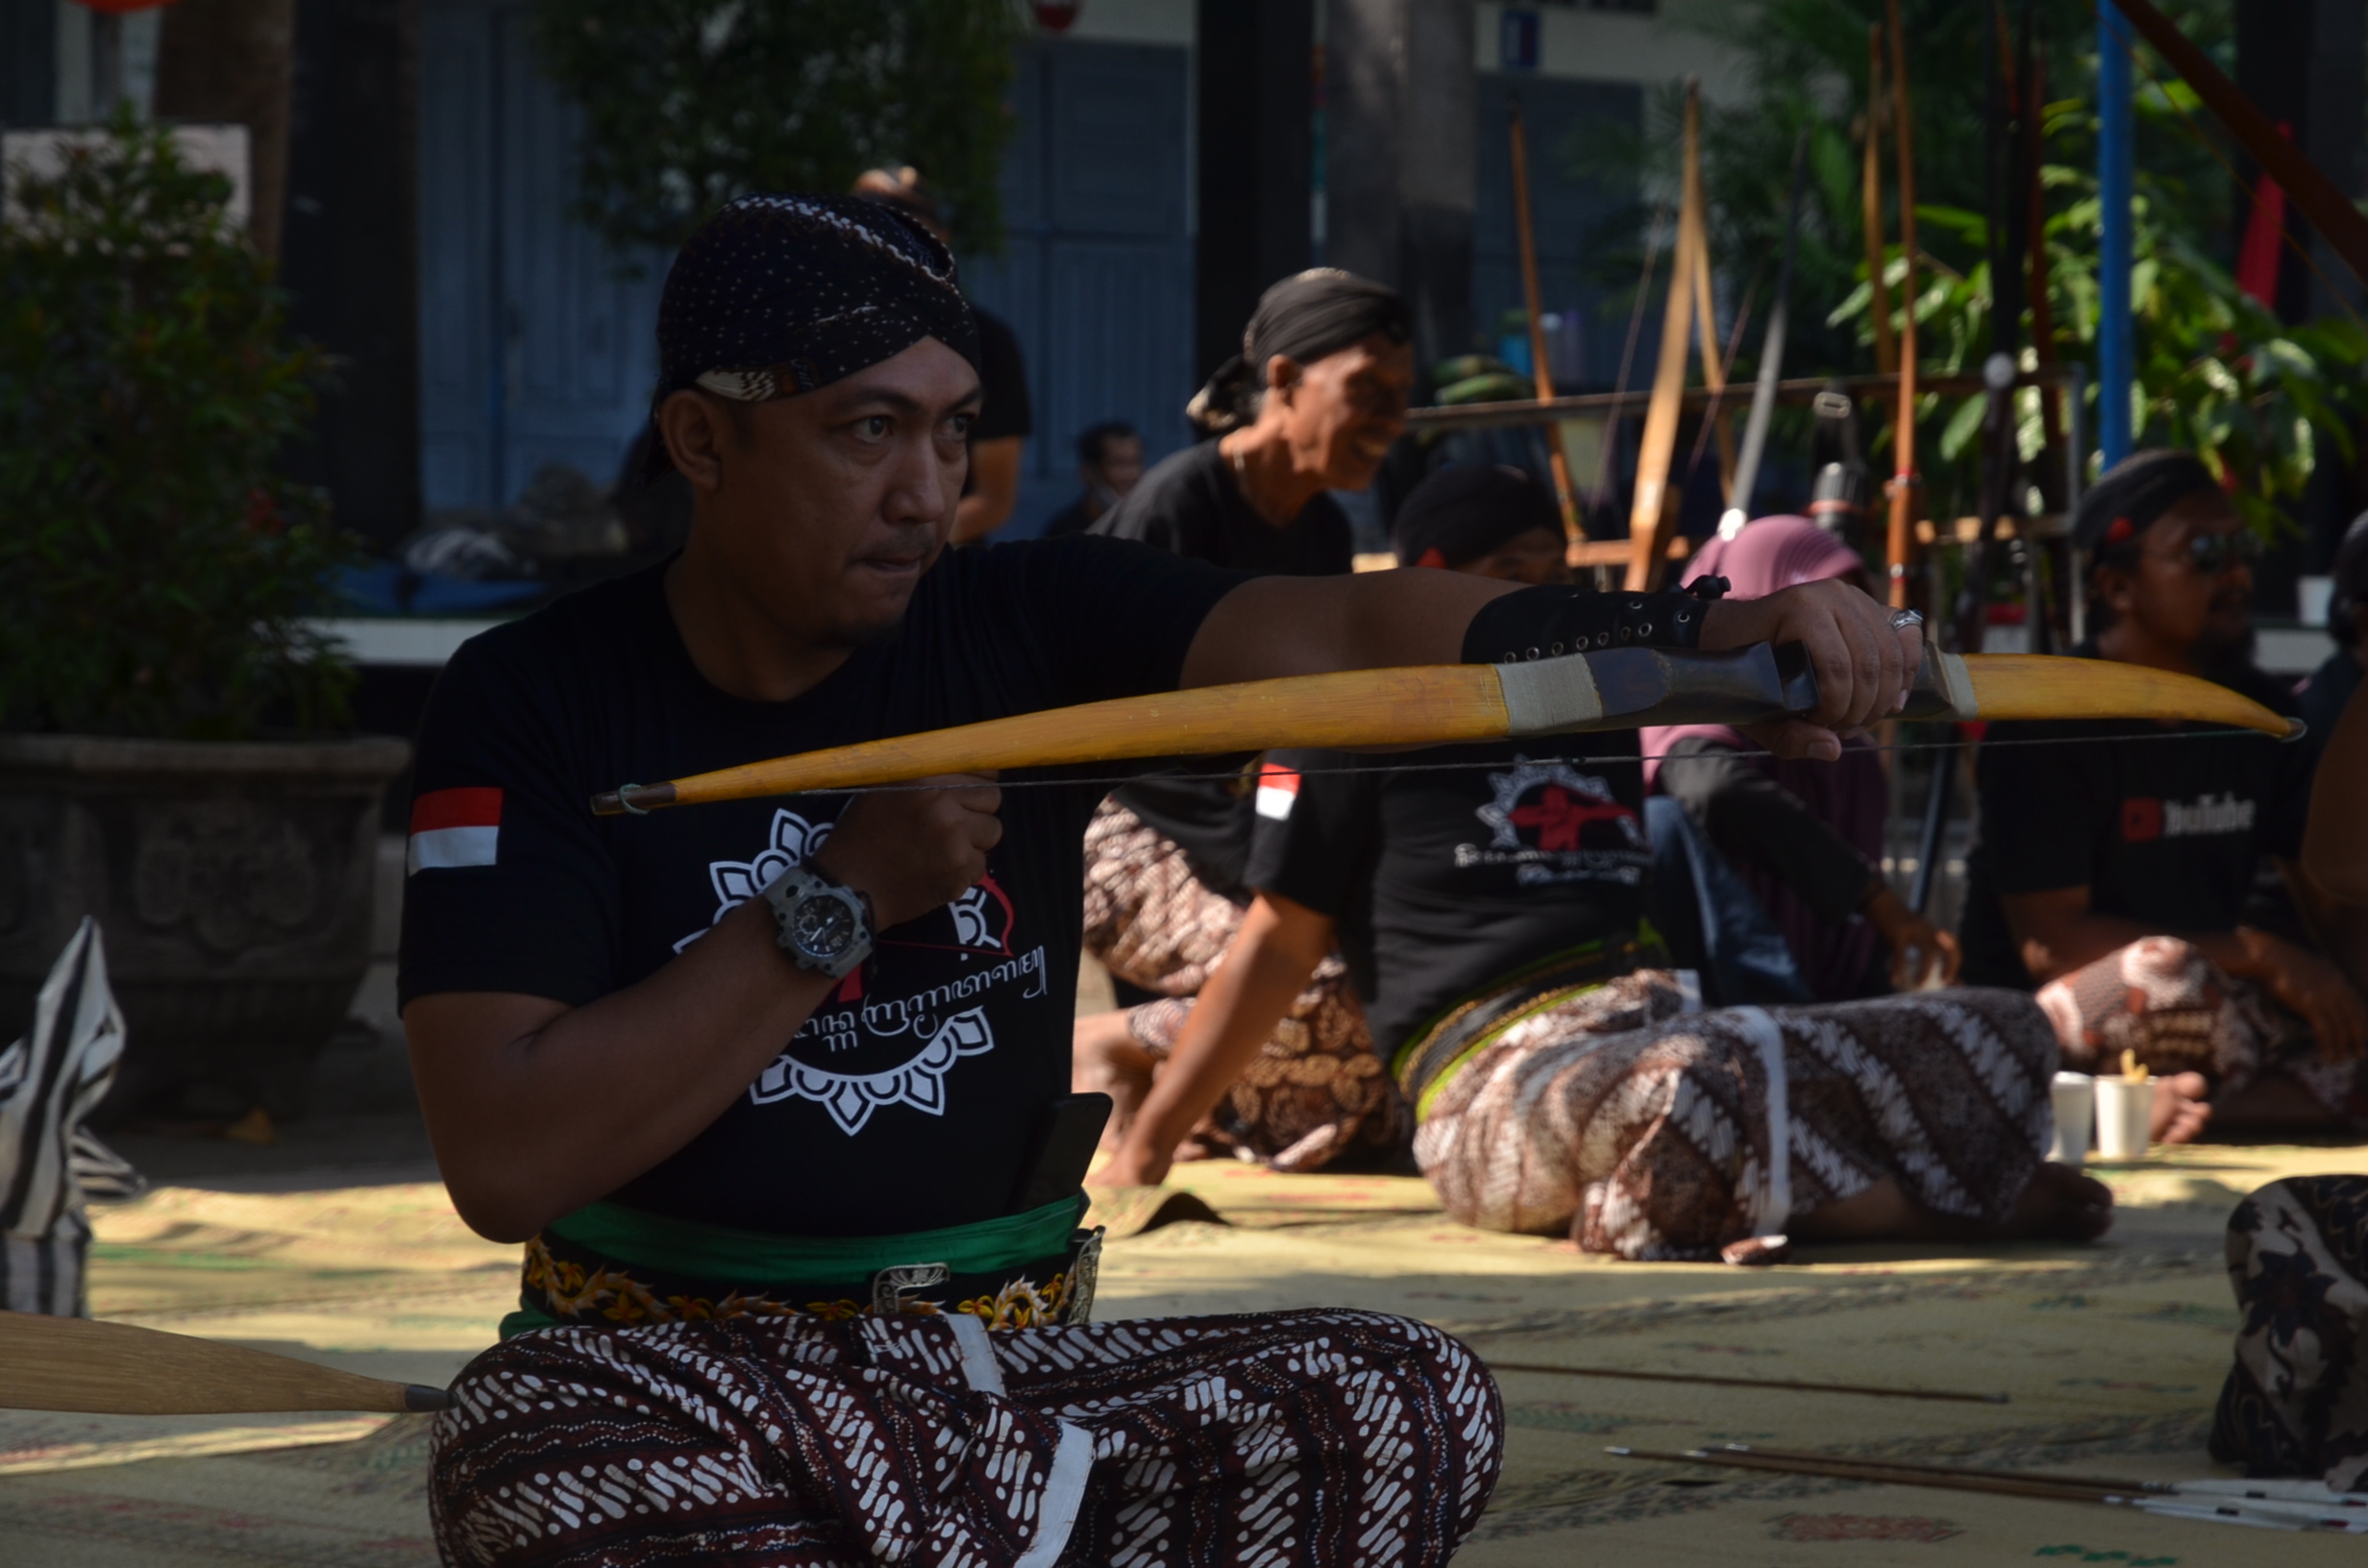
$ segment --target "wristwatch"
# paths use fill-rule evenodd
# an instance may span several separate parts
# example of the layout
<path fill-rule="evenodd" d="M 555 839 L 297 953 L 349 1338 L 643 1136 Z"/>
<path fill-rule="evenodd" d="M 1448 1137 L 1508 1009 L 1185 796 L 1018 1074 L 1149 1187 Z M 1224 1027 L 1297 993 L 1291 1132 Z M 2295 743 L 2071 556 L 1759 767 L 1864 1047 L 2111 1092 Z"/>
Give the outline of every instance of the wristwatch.
<path fill-rule="evenodd" d="M 872 956 L 874 939 L 871 904 L 867 895 L 805 867 L 792 866 L 765 889 L 762 894 L 776 915 L 777 943 L 801 968 L 821 972 L 833 979 L 843 979 Z"/>

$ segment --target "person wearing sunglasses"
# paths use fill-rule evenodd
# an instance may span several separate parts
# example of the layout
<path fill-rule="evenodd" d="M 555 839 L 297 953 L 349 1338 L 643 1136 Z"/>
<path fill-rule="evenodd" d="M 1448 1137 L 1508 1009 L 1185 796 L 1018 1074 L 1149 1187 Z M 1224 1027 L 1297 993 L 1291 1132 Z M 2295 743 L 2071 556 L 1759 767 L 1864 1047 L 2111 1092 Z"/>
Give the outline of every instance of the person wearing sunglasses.
<path fill-rule="evenodd" d="M 2368 1048 L 2368 1004 L 2306 936 L 2292 900 L 2310 789 L 2309 750 L 2201 726 L 2129 722 L 1993 723 L 1979 756 L 1979 831 L 1961 936 L 1967 983 L 2035 988 L 2072 1070 L 2118 1072 L 2126 1050 L 2153 1072 L 2158 1087 L 2154 1137 L 2177 1143 L 2214 1130 L 2257 1135 L 2345 1127 L 2364 1117 L 2359 1060 Z M 2083 559 L 2090 638 L 2075 653 L 2211 678 L 2283 713 L 2296 711 L 2292 695 L 2251 664 L 2254 537 L 2209 468 L 2185 452 L 2145 451 L 2113 467 L 2083 497 L 2071 533 Z"/>

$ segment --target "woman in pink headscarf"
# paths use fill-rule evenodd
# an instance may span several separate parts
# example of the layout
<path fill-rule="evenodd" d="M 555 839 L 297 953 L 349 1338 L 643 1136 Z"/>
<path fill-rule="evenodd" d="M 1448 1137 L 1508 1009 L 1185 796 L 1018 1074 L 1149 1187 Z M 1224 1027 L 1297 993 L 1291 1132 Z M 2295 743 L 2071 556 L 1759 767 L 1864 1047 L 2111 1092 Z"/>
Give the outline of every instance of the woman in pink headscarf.
<path fill-rule="evenodd" d="M 1936 972 L 1944 983 L 1954 980 L 1960 963 L 1956 940 L 1913 911 L 1892 892 L 1879 870 L 1887 801 L 1886 778 L 1878 754 L 1864 737 L 1849 740 L 1838 762 L 1779 761 L 1726 725 L 1649 727 L 1643 733 L 1649 785 L 1674 800 L 1741 875 L 1781 933 L 1809 992 L 1817 1001 L 1840 1001 L 1915 988 Z M 1688 575 L 1723 576 L 1734 598 L 1760 598 L 1796 584 L 1835 577 L 1865 586 L 1863 562 L 1850 546 L 1803 517 L 1776 515 L 1754 522 L 1734 538 L 1714 540 L 1695 557 Z"/>

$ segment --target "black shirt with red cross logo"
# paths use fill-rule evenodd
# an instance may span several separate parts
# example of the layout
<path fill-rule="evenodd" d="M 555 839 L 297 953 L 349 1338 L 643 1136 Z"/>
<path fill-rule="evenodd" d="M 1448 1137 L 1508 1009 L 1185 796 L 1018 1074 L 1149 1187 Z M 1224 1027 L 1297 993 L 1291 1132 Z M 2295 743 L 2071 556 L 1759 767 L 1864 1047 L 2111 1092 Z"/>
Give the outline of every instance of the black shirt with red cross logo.
<path fill-rule="evenodd" d="M 2030 989 L 2034 983 L 2006 924 L 1998 897 L 2087 887 L 2092 910 L 2140 922 L 2152 931 L 2174 935 L 2226 932 L 2247 922 L 2266 857 L 2292 858 L 2300 849 L 2311 774 L 2308 749 L 2255 734 L 2137 721 L 1999 723 L 1989 726 L 1977 764 L 1981 814 L 1962 928 L 1965 983 Z M 2292 694 L 2250 668 L 2225 676 L 2223 682 L 2280 712 L 2294 712 Z"/>
<path fill-rule="evenodd" d="M 1270 752 L 1256 793 L 1256 825 L 1246 880 L 1258 892 L 1277 894 L 1336 920 L 1341 947 L 1384 1058 L 1447 1005 L 1495 979 L 1553 953 L 1635 930 L 1644 916 L 1651 865 L 1636 731 L 1434 748 L 1382 758 L 1331 751 Z"/>

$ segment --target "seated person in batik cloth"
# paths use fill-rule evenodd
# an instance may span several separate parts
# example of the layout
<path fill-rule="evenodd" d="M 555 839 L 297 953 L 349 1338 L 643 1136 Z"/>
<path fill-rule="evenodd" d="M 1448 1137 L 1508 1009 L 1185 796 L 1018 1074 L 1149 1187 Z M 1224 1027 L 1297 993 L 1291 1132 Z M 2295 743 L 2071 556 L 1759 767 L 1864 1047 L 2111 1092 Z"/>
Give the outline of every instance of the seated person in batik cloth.
<path fill-rule="evenodd" d="M 1968 981 L 2036 989 L 2072 1070 L 2117 1072 L 2126 1051 L 2157 1077 L 2155 1138 L 2175 1142 L 2197 1138 L 2208 1120 L 2223 1135 L 2338 1128 L 2362 1120 L 2358 1059 L 2368 1041 L 2368 1011 L 2354 985 L 2310 943 L 2289 893 L 2310 789 L 2309 748 L 2206 726 L 2129 721 L 1992 724 L 1977 764 L 1981 814 L 1961 934 Z M 2291 695 L 2250 664 L 2253 536 L 2211 473 L 2190 453 L 2158 450 L 2135 454 L 2104 476 L 2082 499 L 2073 537 L 2089 561 L 2085 587 L 2092 638 L 2074 652 L 2208 677 L 2284 713 L 2295 711 Z"/>
<path fill-rule="evenodd" d="M 1341 956 L 1326 952 L 1261 1047 L 1225 1088 L 1224 1095 L 1177 1146 L 1178 1159 L 1215 1158 L 1234 1148 L 1261 1152 L 1276 1169 L 1307 1169 L 1334 1165 L 1344 1154 L 1372 1162 L 1404 1157 L 1413 1127 L 1412 1115 L 1375 1052 Z M 1408 497 L 1392 528 L 1400 564 L 1447 568 L 1494 580 L 1535 585 L 1566 581 L 1563 529 L 1551 497 L 1519 470 L 1490 465 L 1465 465 L 1442 471 Z M 1116 1143 L 1191 1015 L 1193 996 L 1181 994 L 1078 1020 L 1074 1037 L 1076 1089 L 1109 1092 L 1117 1104 L 1110 1138 Z M 1196 993 L 1221 962 L 1250 900 L 1243 889 L 1190 980 Z M 1269 786 L 1254 796 L 1254 813 L 1276 815 L 1282 807 Z M 1089 925 L 1098 882 L 1106 881 L 1107 865 L 1089 865 Z M 1106 830 L 1112 809 L 1106 805 L 1095 830 Z"/>
<path fill-rule="evenodd" d="M 1094 1324 L 1082 1192 L 1025 1205 L 1031 1134 L 1067 1090 L 1084 833 L 1107 766 L 875 791 L 738 800 L 595 818 L 595 793 L 789 753 L 1189 686 L 1460 658 L 1555 634 L 1714 648 L 1799 640 L 1817 668 L 1825 705 L 1773 738 L 1806 745 L 1902 701 L 1912 666 L 1879 605 L 1822 584 L 1759 605 L 1707 606 L 1671 593 L 1612 602 L 1443 573 L 1256 578 L 1130 543 L 1089 537 L 948 551 L 978 387 L 976 335 L 944 246 L 892 210 L 846 198 L 757 195 L 728 205 L 676 257 L 660 306 L 656 452 L 688 481 L 694 515 L 684 551 L 652 571 L 589 588 L 465 644 L 439 678 L 419 746 L 400 992 L 423 1109 L 454 1204 L 474 1229 L 528 1247 L 521 1309 L 459 1380 L 435 1430 L 431 1494 L 438 1546 L 450 1564 L 833 1563 L 1442 1565 L 1474 1527 L 1498 1473 L 1502 1417 L 1488 1372 L 1455 1340 L 1414 1321 L 1346 1310 Z"/>
<path fill-rule="evenodd" d="M 763 798 L 597 820 L 596 791 L 792 752 L 1173 687 L 1360 665 L 1453 659 L 1481 594 L 1349 598 L 1350 584 L 1273 584 L 1105 538 L 947 551 L 979 386 L 976 331 L 944 247 L 896 212 L 848 198 L 749 197 L 710 220 L 675 261 L 660 311 L 659 448 L 695 498 L 688 546 L 668 564 L 584 591 L 466 645 L 439 680 L 420 747 L 401 986 L 423 1104 L 455 1204 L 476 1229 L 528 1245 L 524 1296 L 502 1343 L 464 1372 L 436 1432 L 432 1499 L 448 1563 L 758 1562 L 1141 1563 L 1445 1561 L 1484 1507 L 1497 1466 L 1500 1423 L 1492 1381 L 1460 1345 L 1419 1323 L 1347 1311 L 1095 1325 L 1086 1320 L 1096 1237 L 1078 1231 L 1082 1194 L 1016 1205 L 1039 1115 L 1064 1092 L 1079 930 L 1080 838 L 1101 789 L 1059 780 L 1008 795 L 977 776 L 928 789 Z"/>
<path fill-rule="evenodd" d="M 1657 854 L 1656 923 L 1675 953 L 1700 962 L 1709 993 L 1718 1001 L 1839 1001 L 1914 990 L 1931 976 L 1949 984 L 1958 972 L 1957 942 L 1900 899 L 1879 870 L 1889 785 L 1879 754 L 1866 737 L 1850 738 L 1837 761 L 1776 758 L 1728 725 L 1692 724 L 1642 730 L 1650 817 Z M 1714 539 L 1696 555 L 1689 571 L 1726 579 L 1732 595 L 1755 599 L 1802 582 L 1833 578 L 1867 587 L 1862 560 L 1846 542 L 1805 518 L 1776 515 L 1753 521 L 1734 539 Z M 1748 947 L 1764 921 L 1783 945 L 1770 965 Z M 1698 845 L 1704 838 L 1736 874 L 1730 882 Z M 1667 852 L 1672 835 L 1682 847 L 1675 858 Z"/>
<path fill-rule="evenodd" d="M 1186 419 L 1210 438 L 1162 460 L 1093 530 L 1231 569 L 1297 576 L 1348 574 L 1354 561 L 1348 521 L 1330 492 L 1364 490 L 1400 431 L 1414 377 L 1411 308 L 1394 289 L 1336 269 L 1310 269 L 1268 288 L 1243 334 L 1243 353 L 1228 359 L 1187 407 Z M 1251 836 L 1254 774 L 1207 757 L 1186 764 L 1187 776 L 1150 776 L 1113 792 L 1086 829 L 1085 948 L 1109 970 L 1124 1009 L 1077 1020 L 1073 1047 L 1121 1091 L 1171 1044 L 1184 1007 L 1221 961 L 1249 901 L 1240 880 Z M 1373 1064 L 1370 1042 L 1340 962 L 1320 963 L 1277 1026 L 1268 1065 L 1290 1064 L 1288 1081 L 1257 1067 L 1238 1085 L 1225 1111 L 1195 1133 L 1201 1153 L 1245 1155 L 1292 1171 L 1386 1157 L 1405 1142 L 1404 1109 Z"/>
<path fill-rule="evenodd" d="M 2109 1225 L 2110 1194 L 2099 1184 L 2045 1163 L 2057 1050 L 2047 1020 L 2023 994 L 1966 991 L 1814 1007 L 1701 1011 L 1693 973 L 1672 969 L 1644 919 L 1652 859 L 1643 829 L 1638 732 L 1631 730 L 1421 750 L 1377 759 L 1323 750 L 1270 753 L 1248 877 L 1258 895 L 1240 934 L 1099 1179 L 1122 1184 L 1161 1180 L 1175 1145 L 1256 1051 L 1307 971 L 1337 943 L 1346 956 L 1375 1039 L 1418 1119 L 1414 1155 L 1455 1219 L 1487 1229 L 1570 1236 L 1583 1250 L 1642 1260 L 1776 1261 L 1789 1238 L 1941 1238 L 2042 1235 L 2090 1238 Z M 1730 611 L 1781 600 L 1723 600 Z"/>

